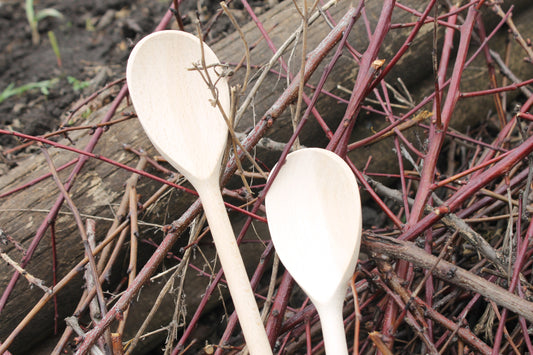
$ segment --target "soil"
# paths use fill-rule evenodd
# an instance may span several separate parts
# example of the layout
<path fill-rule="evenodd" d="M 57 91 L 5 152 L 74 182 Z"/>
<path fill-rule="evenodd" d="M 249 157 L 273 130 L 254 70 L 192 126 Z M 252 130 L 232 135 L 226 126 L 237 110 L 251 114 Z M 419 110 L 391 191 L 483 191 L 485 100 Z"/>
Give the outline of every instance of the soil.
<path fill-rule="evenodd" d="M 0 4 L 0 83 L 0 128 L 13 130 L 33 135 L 39 135 L 53 130 L 59 126 L 73 103 L 83 96 L 87 96 L 112 81 L 124 77 L 125 63 L 134 43 L 153 30 L 167 10 L 171 1 L 126 0 L 97 0 L 84 2 L 39 0 L 34 1 L 34 13 L 51 8 L 62 14 L 61 18 L 48 16 L 38 22 L 39 44 L 33 44 L 31 30 L 26 16 L 24 0 L 2 0 Z M 198 14 L 202 23 L 207 23 L 218 4 L 215 0 L 205 2 L 184 1 L 180 8 L 185 26 L 193 29 L 192 20 Z M 207 40 L 214 41 L 224 35 L 231 27 L 228 20 L 222 17 L 215 22 Z M 2 95 L 13 89 L 38 84 L 45 87 L 30 89 L 2 100 Z M 0 152 L 15 144 L 14 137 L 0 135 Z M 55 54 L 48 35 L 52 31 L 58 42 L 61 65 Z M 263 2 L 250 2 L 255 7 L 261 7 Z M 242 21 L 247 21 L 243 16 L 235 16 Z"/>

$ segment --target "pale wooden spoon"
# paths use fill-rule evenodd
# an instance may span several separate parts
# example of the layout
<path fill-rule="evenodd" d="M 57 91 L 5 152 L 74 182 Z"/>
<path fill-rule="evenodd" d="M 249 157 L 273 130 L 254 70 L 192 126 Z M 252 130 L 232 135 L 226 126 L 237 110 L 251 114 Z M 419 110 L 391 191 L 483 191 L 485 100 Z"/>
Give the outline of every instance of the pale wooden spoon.
<path fill-rule="evenodd" d="M 136 45 L 129 58 L 127 68 L 127 80 L 131 98 L 140 121 L 146 133 L 156 148 L 178 171 L 182 173 L 195 188 L 200 196 L 207 218 L 246 342 L 252 354 L 272 354 L 268 340 L 248 278 L 221 195 L 219 183 L 222 157 L 227 141 L 228 129 L 220 110 L 214 103 L 213 93 L 205 82 L 205 71 L 201 70 L 204 80 L 198 70 L 191 70 L 196 62 L 201 67 L 202 52 L 200 39 L 190 34 L 178 31 L 160 31 L 147 36 Z M 216 95 L 224 112 L 229 113 L 230 101 L 229 87 L 225 78 L 217 76 L 220 69 L 209 68 L 210 65 L 220 63 L 215 54 L 207 45 L 203 44 L 203 53 L 210 78 L 216 85 Z"/>
<path fill-rule="evenodd" d="M 343 321 L 342 308 L 348 285 L 348 281 L 353 274 L 357 262 L 360 244 L 362 223 L 360 198 L 356 179 L 347 164 L 337 155 L 324 149 L 310 148 L 296 151 L 288 155 L 286 161 L 275 178 L 265 200 L 266 212 L 272 241 L 282 263 L 300 286 L 307 294 L 317 309 L 321 323 L 326 352 L 329 355 L 337 355 L 348 354 Z"/>

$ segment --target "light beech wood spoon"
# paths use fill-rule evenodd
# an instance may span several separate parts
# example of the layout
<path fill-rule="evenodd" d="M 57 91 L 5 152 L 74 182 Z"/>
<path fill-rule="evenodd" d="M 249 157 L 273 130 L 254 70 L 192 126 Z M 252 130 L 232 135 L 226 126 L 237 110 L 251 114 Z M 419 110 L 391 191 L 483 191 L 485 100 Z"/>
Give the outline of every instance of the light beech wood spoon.
<path fill-rule="evenodd" d="M 267 355 L 272 354 L 266 334 L 248 278 L 221 195 L 219 182 L 222 158 L 228 135 L 228 129 L 220 110 L 215 104 L 216 100 L 206 81 L 207 77 L 201 63 L 203 46 L 203 54 L 210 79 L 216 87 L 216 96 L 223 110 L 229 115 L 230 101 L 229 88 L 226 79 L 218 75 L 222 70 L 212 65 L 220 63 L 213 51 L 193 35 L 179 31 L 160 31 L 147 36 L 136 45 L 129 58 L 127 68 L 127 79 L 130 95 L 141 124 L 155 147 L 196 189 L 201 199 L 244 336 L 251 354 Z M 202 70 L 191 70 L 195 62 Z"/>
<path fill-rule="evenodd" d="M 358 259 L 362 225 L 361 207 L 358 186 L 354 175 L 346 163 L 337 155 L 324 149 L 310 148 L 296 151 L 288 155 L 286 161 L 275 178 L 265 200 L 267 218 L 272 240 L 280 259 L 293 278 L 307 294 L 317 309 L 321 323 L 326 352 L 329 355 L 339 355 L 348 354 L 342 310 L 349 280 L 353 274 Z"/>

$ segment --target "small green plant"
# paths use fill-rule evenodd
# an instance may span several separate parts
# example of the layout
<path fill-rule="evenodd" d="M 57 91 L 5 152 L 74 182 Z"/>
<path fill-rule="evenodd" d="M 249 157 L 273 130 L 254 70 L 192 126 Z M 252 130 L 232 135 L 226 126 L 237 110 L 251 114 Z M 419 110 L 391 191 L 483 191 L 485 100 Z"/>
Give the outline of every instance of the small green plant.
<path fill-rule="evenodd" d="M 34 45 L 39 44 L 40 40 L 40 36 L 38 30 L 38 25 L 39 21 L 47 17 L 63 18 L 63 15 L 57 10 L 52 8 L 48 8 L 35 12 L 34 5 L 34 0 L 25 0 L 25 10 L 28 22 L 31 30 L 32 36 L 32 41 Z"/>
<path fill-rule="evenodd" d="M 49 89 L 53 87 L 58 81 L 57 77 L 56 79 L 52 79 L 36 82 L 29 83 L 16 87 L 14 83 L 10 83 L 0 94 L 0 103 L 1 103 L 8 98 L 15 95 L 19 95 L 31 90 L 35 89 L 39 89 L 44 96 L 49 95 Z"/>
<path fill-rule="evenodd" d="M 81 81 L 72 76 L 68 76 L 67 79 L 70 85 L 71 84 L 74 91 L 78 91 L 82 90 L 90 85 L 90 82 L 88 81 Z"/>
<path fill-rule="evenodd" d="M 53 50 L 56 57 L 57 63 L 59 68 L 63 67 L 62 66 L 61 56 L 57 39 L 53 31 L 48 31 L 48 36 Z"/>

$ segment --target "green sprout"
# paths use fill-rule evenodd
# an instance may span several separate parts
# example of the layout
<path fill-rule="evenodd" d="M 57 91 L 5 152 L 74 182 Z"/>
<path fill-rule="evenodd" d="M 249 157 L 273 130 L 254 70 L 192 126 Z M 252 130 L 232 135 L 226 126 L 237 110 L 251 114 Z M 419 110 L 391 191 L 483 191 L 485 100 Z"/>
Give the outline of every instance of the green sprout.
<path fill-rule="evenodd" d="M 48 31 L 48 36 L 53 50 L 56 57 L 57 63 L 59 68 L 63 67 L 62 66 L 61 56 L 58 43 L 55 35 L 53 31 Z"/>
<path fill-rule="evenodd" d="M 90 85 L 90 82 L 88 81 L 81 81 L 72 76 L 68 76 L 67 79 L 70 85 L 71 84 L 74 91 L 78 91 L 82 90 Z"/>
<path fill-rule="evenodd" d="M 41 10 L 36 13 L 34 7 L 34 0 L 25 0 L 25 10 L 28 22 L 31 30 L 32 36 L 32 41 L 34 45 L 39 44 L 40 40 L 40 36 L 38 30 L 38 25 L 39 21 L 47 17 L 63 18 L 63 15 L 57 10 L 52 8 L 48 8 Z"/>
<path fill-rule="evenodd" d="M 0 94 L 0 103 L 1 103 L 8 98 L 15 95 L 19 95 L 31 90 L 35 89 L 39 89 L 44 96 L 49 95 L 49 89 L 53 87 L 58 81 L 58 79 L 49 79 L 51 80 L 46 80 L 38 82 L 33 82 L 22 85 L 18 87 L 15 87 L 14 83 L 10 83 Z"/>

